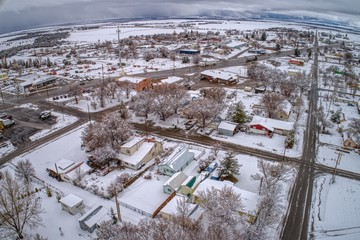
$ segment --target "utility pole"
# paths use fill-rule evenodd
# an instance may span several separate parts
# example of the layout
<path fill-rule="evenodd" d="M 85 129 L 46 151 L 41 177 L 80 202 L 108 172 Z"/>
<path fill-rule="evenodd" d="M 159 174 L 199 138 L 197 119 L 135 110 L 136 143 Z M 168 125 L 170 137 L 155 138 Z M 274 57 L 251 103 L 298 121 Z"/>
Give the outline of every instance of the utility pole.
<path fill-rule="evenodd" d="M 121 47 L 120 36 L 121 30 L 119 29 L 119 25 L 117 28 L 118 40 L 118 44 L 119 58 L 119 67 L 122 68 L 121 53 Z"/>
<path fill-rule="evenodd" d="M 335 183 L 335 176 L 337 169 L 337 167 L 341 160 L 342 155 L 344 155 L 344 153 L 338 152 L 338 158 L 337 158 L 333 174 L 332 179 L 332 183 Z"/>
<path fill-rule="evenodd" d="M 88 114 L 88 119 L 91 125 L 91 117 L 89 109 L 89 104 L 87 104 Z"/>
<path fill-rule="evenodd" d="M 120 211 L 120 205 L 118 199 L 118 194 L 116 190 L 115 199 L 117 212 L 117 216 L 119 221 L 121 222 L 122 221 Z"/>

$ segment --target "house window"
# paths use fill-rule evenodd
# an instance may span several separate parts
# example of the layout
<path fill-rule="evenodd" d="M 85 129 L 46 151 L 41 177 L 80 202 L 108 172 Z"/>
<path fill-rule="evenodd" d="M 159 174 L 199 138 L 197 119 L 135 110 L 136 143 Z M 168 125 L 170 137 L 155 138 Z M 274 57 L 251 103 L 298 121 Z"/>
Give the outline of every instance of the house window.
<path fill-rule="evenodd" d="M 130 150 L 126 150 L 126 153 L 129 154 L 130 154 Z"/>

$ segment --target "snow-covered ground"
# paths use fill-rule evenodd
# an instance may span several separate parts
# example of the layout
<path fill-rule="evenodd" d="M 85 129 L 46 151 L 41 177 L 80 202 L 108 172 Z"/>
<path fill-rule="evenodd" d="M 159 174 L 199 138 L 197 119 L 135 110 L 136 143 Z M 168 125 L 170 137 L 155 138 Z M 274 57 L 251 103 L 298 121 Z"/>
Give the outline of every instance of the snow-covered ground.
<path fill-rule="evenodd" d="M 354 180 L 338 177 L 335 178 L 335 182 L 333 183 L 331 175 L 321 175 L 315 179 L 314 185 L 313 202 L 311 219 L 313 223 L 309 226 L 310 234 L 313 240 L 322 239 L 347 240 L 356 240 L 360 239 L 360 189 L 360 182 Z"/>

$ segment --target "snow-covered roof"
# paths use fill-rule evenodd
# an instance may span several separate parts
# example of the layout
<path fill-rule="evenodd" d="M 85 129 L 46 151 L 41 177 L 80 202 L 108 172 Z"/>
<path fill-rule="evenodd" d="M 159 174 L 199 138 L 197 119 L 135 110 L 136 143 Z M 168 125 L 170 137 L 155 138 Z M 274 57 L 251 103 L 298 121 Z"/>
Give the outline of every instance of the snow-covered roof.
<path fill-rule="evenodd" d="M 67 177 L 72 180 L 77 180 L 75 179 L 79 178 L 79 175 L 83 175 L 87 173 L 91 170 L 91 167 L 90 167 L 84 162 L 81 164 L 80 165 L 69 172 L 67 173 L 66 174 Z"/>
<path fill-rule="evenodd" d="M 250 214 L 256 212 L 257 203 L 260 198 L 258 194 L 254 193 L 235 187 L 232 182 L 226 181 L 220 181 L 208 179 L 206 179 L 200 183 L 196 190 L 195 189 L 194 195 L 198 195 L 200 191 L 206 191 L 206 189 L 210 189 L 213 187 L 218 190 L 220 190 L 226 186 L 231 188 L 234 192 L 240 195 L 240 198 L 245 209 L 241 209 L 241 212 L 245 212 Z"/>
<path fill-rule="evenodd" d="M 190 157 L 194 158 L 195 153 L 189 151 L 188 147 L 183 146 L 174 150 L 174 151 L 169 157 L 164 160 L 162 164 L 167 165 L 173 169 L 175 171 L 176 171 L 180 170 L 183 165 L 187 162 Z"/>
<path fill-rule="evenodd" d="M 236 127 L 239 124 L 227 121 L 223 121 L 219 124 L 218 129 L 222 129 L 231 131 L 235 131 Z"/>
<path fill-rule="evenodd" d="M 58 169 L 63 170 L 67 170 L 70 166 L 74 165 L 74 161 L 66 159 L 62 159 L 57 162 L 56 163 L 56 167 L 57 165 Z"/>
<path fill-rule="evenodd" d="M 135 77 L 126 76 L 119 78 L 119 81 L 128 81 L 132 83 L 138 83 L 145 79 L 146 78 L 139 77 Z"/>
<path fill-rule="evenodd" d="M 227 46 L 231 48 L 234 48 L 240 46 L 244 46 L 248 43 L 244 42 L 237 41 L 233 41 L 227 44 Z"/>
<path fill-rule="evenodd" d="M 79 197 L 73 194 L 68 194 L 68 195 L 60 199 L 60 203 L 61 203 L 71 208 L 75 206 L 83 201 L 84 200 Z"/>
<path fill-rule="evenodd" d="M 34 74 L 30 74 L 28 75 L 16 77 L 16 79 L 22 81 L 22 83 L 20 83 L 20 86 L 36 85 L 38 84 L 45 83 L 49 81 L 51 81 L 55 79 L 55 77 L 50 75 L 42 75 Z"/>
<path fill-rule="evenodd" d="M 293 129 L 294 123 L 292 122 L 288 122 L 274 119 L 266 118 L 258 116 L 254 116 L 252 121 L 248 124 L 251 126 L 252 125 L 261 125 L 267 128 L 272 131 L 275 129 L 285 130 L 290 131 Z"/>
<path fill-rule="evenodd" d="M 104 221 L 110 219 L 110 218 L 107 214 L 108 212 L 103 206 L 98 212 L 93 215 L 83 223 L 88 227 L 91 228 L 96 224 L 102 221 Z"/>
<path fill-rule="evenodd" d="M 178 203 L 179 201 L 183 201 L 185 197 L 183 196 L 177 195 L 169 201 L 165 206 L 165 207 L 162 208 L 161 212 L 171 215 L 175 215 L 178 213 L 177 209 Z M 189 212 L 192 213 L 196 207 L 198 205 L 194 204 L 190 204 L 189 202 Z"/>
<path fill-rule="evenodd" d="M 131 156 L 120 153 L 118 155 L 119 159 L 120 159 L 123 161 L 133 165 L 136 165 L 141 162 L 146 155 L 150 152 L 153 147 L 155 143 L 151 142 L 143 142 L 137 151 L 132 155 Z"/>
<path fill-rule="evenodd" d="M 121 147 L 130 148 L 141 141 L 145 139 L 144 138 L 135 136 L 136 137 L 134 137 L 122 145 L 121 146 Z"/>
<path fill-rule="evenodd" d="M 180 185 L 185 186 L 186 186 L 192 189 L 193 189 L 201 182 L 201 178 L 200 177 L 190 176 L 188 177 L 187 177 L 185 181 L 184 180 L 182 184 Z"/>
<path fill-rule="evenodd" d="M 219 79 L 227 81 L 232 80 L 236 80 L 238 78 L 236 74 L 229 72 L 222 71 L 216 70 L 206 70 L 202 72 L 201 73 L 201 74 L 209 76 L 213 78 Z"/>
<path fill-rule="evenodd" d="M 169 186 L 175 190 L 177 190 L 177 188 L 189 177 L 182 172 L 177 172 L 166 181 L 163 186 Z"/>
<path fill-rule="evenodd" d="M 161 82 L 167 84 L 171 84 L 180 82 L 184 79 L 183 78 L 175 76 L 171 76 L 165 79 L 162 79 Z"/>

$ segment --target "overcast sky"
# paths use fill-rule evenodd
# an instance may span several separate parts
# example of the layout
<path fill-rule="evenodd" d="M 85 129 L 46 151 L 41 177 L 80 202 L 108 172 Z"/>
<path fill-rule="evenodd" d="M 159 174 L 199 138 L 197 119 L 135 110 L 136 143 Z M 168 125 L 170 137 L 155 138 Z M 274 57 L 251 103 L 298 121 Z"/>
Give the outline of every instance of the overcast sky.
<path fill-rule="evenodd" d="M 164 16 L 168 17 L 175 16 L 218 15 L 221 10 L 238 12 L 238 16 L 252 16 L 262 12 L 270 12 L 283 14 L 287 14 L 293 16 L 308 16 L 348 22 L 352 25 L 360 27 L 360 0 L 280 0 L 184 0 L 78 0 L 0 0 L 0 33 L 27 28 L 72 22 L 94 20 L 101 20 L 113 18 L 153 17 Z"/>

